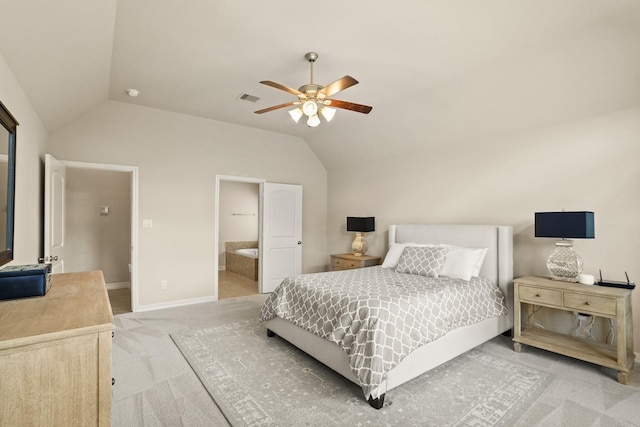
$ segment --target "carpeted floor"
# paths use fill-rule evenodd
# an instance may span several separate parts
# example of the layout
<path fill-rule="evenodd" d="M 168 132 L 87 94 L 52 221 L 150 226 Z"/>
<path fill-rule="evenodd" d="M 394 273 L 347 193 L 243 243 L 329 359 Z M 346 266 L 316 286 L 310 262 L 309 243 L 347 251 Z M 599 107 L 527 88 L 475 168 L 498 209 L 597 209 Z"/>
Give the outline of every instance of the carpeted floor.
<path fill-rule="evenodd" d="M 235 426 L 299 426 L 301 418 L 309 425 L 319 426 L 370 425 L 434 426 L 449 425 L 488 425 L 513 426 L 536 402 L 540 395 L 552 382 L 552 374 L 507 360 L 481 350 L 474 349 L 412 381 L 388 393 L 384 407 L 378 411 L 371 408 L 364 399 L 361 389 L 280 338 L 267 338 L 265 326 L 255 319 L 245 321 L 172 334 L 174 340 L 229 422 Z"/>
<path fill-rule="evenodd" d="M 248 324 L 254 321 L 265 298 L 262 294 L 236 299 L 142 313 L 133 313 L 115 316 L 116 332 L 113 349 L 113 375 L 116 380 L 113 390 L 113 426 L 202 426 L 228 426 L 224 417 L 169 336 L 208 330 L 226 324 Z M 640 425 L 640 380 L 637 368 L 629 386 L 619 385 L 615 380 L 615 371 L 527 347 L 520 354 L 513 352 L 510 339 L 498 337 L 478 348 L 473 354 L 486 355 L 480 358 L 500 362 L 506 366 L 522 366 L 543 377 L 541 390 L 531 395 L 527 404 L 520 413 L 511 412 L 520 420 L 511 424 L 525 426 L 623 426 Z M 416 392 L 403 386 L 399 390 L 389 392 L 387 398 L 392 404 L 380 411 L 404 410 L 400 402 L 415 398 Z M 414 404 L 421 409 L 421 416 L 441 420 L 427 425 L 443 425 L 441 406 L 434 401 Z M 455 397 L 457 402 L 465 403 L 467 391 L 462 392 L 466 387 L 473 386 L 463 378 L 459 389 L 439 393 Z M 442 375 L 468 377 L 456 367 L 463 359 L 454 362 L 450 370 L 445 366 L 438 368 Z M 256 350 L 255 357 L 260 362 L 257 366 L 270 363 L 270 358 Z M 458 417 L 443 423 L 451 425 L 469 425 Z M 474 425 L 497 425 L 488 414 L 486 421 Z M 403 425 L 389 417 L 384 425 Z M 315 425 L 307 419 L 300 418 L 302 425 Z M 356 387 L 354 402 L 361 403 Z M 477 370 L 492 372 L 488 367 L 494 362 Z M 501 399 L 514 396 L 514 392 L 507 392 Z M 375 411 L 365 405 L 359 407 L 364 411 Z M 503 419 L 515 419 L 507 413 Z"/>

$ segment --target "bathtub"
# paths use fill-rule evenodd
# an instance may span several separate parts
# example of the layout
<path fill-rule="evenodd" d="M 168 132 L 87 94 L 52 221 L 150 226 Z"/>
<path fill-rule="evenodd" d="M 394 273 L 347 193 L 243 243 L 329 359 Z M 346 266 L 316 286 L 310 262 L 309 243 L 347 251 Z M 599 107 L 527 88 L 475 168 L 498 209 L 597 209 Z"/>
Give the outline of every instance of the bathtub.
<path fill-rule="evenodd" d="M 258 241 L 246 241 L 244 242 L 225 242 L 225 269 L 230 272 L 241 275 L 253 281 L 258 281 Z"/>
<path fill-rule="evenodd" d="M 241 249 L 237 249 L 235 252 L 240 255 L 247 256 L 253 258 L 258 258 L 258 248 L 245 248 Z"/>

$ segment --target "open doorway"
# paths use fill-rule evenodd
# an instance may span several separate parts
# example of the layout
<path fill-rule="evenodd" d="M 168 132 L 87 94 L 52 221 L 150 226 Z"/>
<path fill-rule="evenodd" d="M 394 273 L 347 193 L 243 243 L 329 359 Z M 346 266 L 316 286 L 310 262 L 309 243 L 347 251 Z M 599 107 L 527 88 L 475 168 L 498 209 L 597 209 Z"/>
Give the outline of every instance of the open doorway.
<path fill-rule="evenodd" d="M 258 230 L 258 250 L 257 293 L 268 293 L 273 291 L 284 278 L 301 274 L 302 254 L 302 186 L 294 184 L 268 183 L 263 179 L 217 175 L 215 190 L 214 283 L 214 298 L 220 299 L 219 290 L 219 274 L 225 239 L 220 237 L 225 223 L 221 220 L 223 215 L 230 217 L 246 217 L 253 218 L 253 210 L 235 210 L 233 205 L 230 210 L 221 211 L 221 188 L 225 182 L 233 182 L 254 184 L 258 192 L 257 226 Z M 236 213 L 242 215 L 232 215 Z"/>
<path fill-rule="evenodd" d="M 59 161 L 47 154 L 46 159 L 46 175 L 58 176 L 58 179 L 45 179 L 45 259 L 56 261 L 60 272 L 99 270 L 103 272 L 112 303 L 114 315 L 137 310 L 137 167 L 65 161 Z M 52 248 L 56 248 L 56 255 L 52 257 Z M 47 240 L 46 236 L 60 236 Z"/>
<path fill-rule="evenodd" d="M 112 307 L 113 314 L 121 314 L 131 312 L 131 281 L 130 277 L 131 265 L 130 257 L 131 237 L 131 174 L 127 172 L 84 168 L 66 167 L 66 197 L 65 204 L 66 216 L 65 239 L 67 243 L 65 254 L 65 272 L 102 270 Z"/>
<path fill-rule="evenodd" d="M 259 237 L 260 217 L 260 183 L 243 180 L 239 181 L 231 177 L 219 181 L 218 204 L 218 237 L 217 241 L 218 265 L 218 299 L 225 299 L 251 295 L 259 293 L 259 265 L 260 241 Z"/>

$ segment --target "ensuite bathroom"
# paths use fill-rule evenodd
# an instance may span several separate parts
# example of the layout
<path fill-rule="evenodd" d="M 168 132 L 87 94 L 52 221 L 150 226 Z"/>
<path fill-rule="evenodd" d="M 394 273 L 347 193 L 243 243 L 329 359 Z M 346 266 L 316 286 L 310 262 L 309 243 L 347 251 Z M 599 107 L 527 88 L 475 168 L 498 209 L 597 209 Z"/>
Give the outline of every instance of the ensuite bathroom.
<path fill-rule="evenodd" d="M 258 235 L 259 229 L 259 184 L 227 180 L 221 180 L 220 184 L 219 203 L 218 264 L 218 299 L 226 299 L 255 294 L 259 293 L 258 285 L 259 263 Z"/>

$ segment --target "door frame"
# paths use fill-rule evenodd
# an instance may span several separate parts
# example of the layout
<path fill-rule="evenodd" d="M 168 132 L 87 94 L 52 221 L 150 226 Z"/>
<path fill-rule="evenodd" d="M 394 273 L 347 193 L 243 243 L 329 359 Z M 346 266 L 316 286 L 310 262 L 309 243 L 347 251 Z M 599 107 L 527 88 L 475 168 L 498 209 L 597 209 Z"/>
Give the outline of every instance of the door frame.
<path fill-rule="evenodd" d="M 138 294 L 138 206 L 139 208 L 138 197 L 139 169 L 135 166 L 94 163 L 73 161 L 59 160 L 65 167 L 99 170 L 123 172 L 131 173 L 131 246 L 130 260 L 131 266 L 130 276 L 131 312 L 137 312 L 139 307 Z"/>
<path fill-rule="evenodd" d="M 221 181 L 229 181 L 259 184 L 259 199 L 258 222 L 259 220 L 258 243 L 259 254 L 258 261 L 259 266 L 258 285 L 259 291 L 261 291 L 262 277 L 262 239 L 263 199 L 263 186 L 266 181 L 264 178 L 258 178 L 237 176 L 221 175 L 216 175 L 214 202 L 214 258 L 213 269 L 214 267 L 213 295 L 214 299 L 218 301 L 219 273 L 219 242 L 220 192 L 220 185 Z"/>

